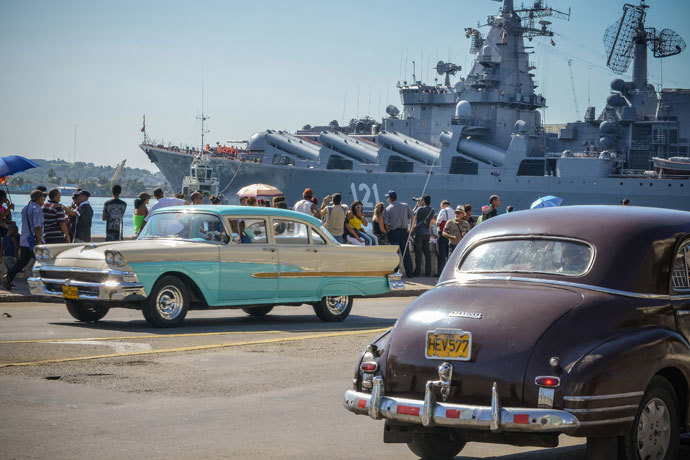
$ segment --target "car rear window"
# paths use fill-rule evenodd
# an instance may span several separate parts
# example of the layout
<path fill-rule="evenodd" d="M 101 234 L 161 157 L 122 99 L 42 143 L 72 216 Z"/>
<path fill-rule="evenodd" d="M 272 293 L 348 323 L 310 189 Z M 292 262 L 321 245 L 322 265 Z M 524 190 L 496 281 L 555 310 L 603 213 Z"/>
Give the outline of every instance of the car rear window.
<path fill-rule="evenodd" d="M 464 258 L 460 266 L 460 271 L 470 273 L 514 272 L 554 274 L 576 276 L 584 274 L 590 266 L 594 255 L 592 248 L 587 244 L 571 241 L 552 239 L 512 239 L 488 241 L 475 246 Z"/>

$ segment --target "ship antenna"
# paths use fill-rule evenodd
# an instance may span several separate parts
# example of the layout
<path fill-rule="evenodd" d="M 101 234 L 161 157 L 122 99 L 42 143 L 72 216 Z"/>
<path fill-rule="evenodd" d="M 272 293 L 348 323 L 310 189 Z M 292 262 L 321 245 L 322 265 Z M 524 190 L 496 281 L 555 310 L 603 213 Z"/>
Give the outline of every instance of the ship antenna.
<path fill-rule="evenodd" d="M 204 85 L 203 66 L 202 68 L 202 74 L 201 97 L 201 116 L 198 116 L 195 118 L 201 121 L 201 142 L 200 151 L 202 155 L 204 151 L 204 140 L 205 134 L 210 131 L 205 129 L 205 121 L 209 119 L 210 117 L 205 116 L 204 111 Z"/>

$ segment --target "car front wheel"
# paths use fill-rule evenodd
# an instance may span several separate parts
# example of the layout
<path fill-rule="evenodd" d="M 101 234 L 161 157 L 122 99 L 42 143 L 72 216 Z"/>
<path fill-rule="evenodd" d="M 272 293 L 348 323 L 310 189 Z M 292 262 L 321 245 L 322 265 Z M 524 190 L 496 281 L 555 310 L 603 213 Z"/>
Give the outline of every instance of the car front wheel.
<path fill-rule="evenodd" d="M 175 276 L 165 276 L 156 282 L 149 297 L 142 306 L 142 312 L 149 326 L 162 328 L 169 327 L 175 327 L 183 321 L 187 313 L 189 305 L 189 291 L 185 283 Z"/>
<path fill-rule="evenodd" d="M 252 307 L 242 308 L 242 310 L 246 313 L 251 316 L 258 317 L 262 317 L 267 315 L 273 308 L 273 306 L 260 306 L 258 307 Z"/>
<path fill-rule="evenodd" d="M 86 322 L 95 322 L 105 317 L 109 310 L 108 306 L 98 304 L 98 303 L 89 301 L 73 300 L 66 299 L 66 305 L 67 309 L 71 316 L 79 321 Z"/>
<path fill-rule="evenodd" d="M 668 460 L 675 459 L 679 444 L 679 431 L 680 423 L 678 398 L 671 384 L 664 377 L 656 376 L 652 380 L 645 393 L 630 431 L 623 439 L 623 449 L 626 460 L 642 460 L 651 459 Z"/>
<path fill-rule="evenodd" d="M 411 441 L 407 443 L 409 449 L 416 455 L 425 460 L 448 460 L 454 458 L 465 446 L 465 442 L 451 439 L 449 435 L 445 433 L 416 433 L 412 434 Z"/>
<path fill-rule="evenodd" d="M 349 314 L 351 310 L 353 302 L 353 298 L 345 295 L 343 296 L 329 296 L 325 297 L 318 303 L 313 306 L 315 312 L 318 318 L 324 321 L 331 322 L 339 322 L 344 320 Z"/>

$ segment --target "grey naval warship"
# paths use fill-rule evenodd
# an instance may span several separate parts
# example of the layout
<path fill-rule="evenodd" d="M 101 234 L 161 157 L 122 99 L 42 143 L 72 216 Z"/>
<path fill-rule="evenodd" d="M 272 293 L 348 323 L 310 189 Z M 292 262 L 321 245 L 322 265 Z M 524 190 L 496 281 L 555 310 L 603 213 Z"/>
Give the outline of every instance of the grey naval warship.
<path fill-rule="evenodd" d="M 343 202 L 361 200 L 368 211 L 390 190 L 396 190 L 400 201 L 410 201 L 424 191 L 435 200 L 448 199 L 453 203 L 470 203 L 477 207 L 487 203 L 490 194 L 500 194 L 503 204 L 526 210 L 540 196 L 553 195 L 563 198 L 563 204 L 618 204 L 627 197 L 633 205 L 665 207 L 690 211 L 690 172 L 654 170 L 654 161 L 688 157 L 690 133 L 690 89 L 662 89 L 658 92 L 648 81 L 647 68 L 648 52 L 658 59 L 681 53 L 686 46 L 682 38 L 670 29 L 659 30 L 645 25 L 648 4 L 624 4 L 622 16 L 603 33 L 608 68 L 622 76 L 632 64 L 632 80 L 614 79 L 603 110 L 597 115 L 595 107 L 588 107 L 582 120 L 566 124 L 553 133 L 543 126 L 539 110 L 546 107 L 546 99 L 535 91 L 538 87 L 528 45 L 534 37 L 553 37 L 550 18 L 569 19 L 570 12 L 558 11 L 539 0 L 529 7 L 516 8 L 512 0 L 505 0 L 497 15 L 488 17 L 486 35 L 476 28 L 465 29 L 475 59 L 469 73 L 452 85 L 450 78 L 461 70 L 456 64 L 439 62 L 435 69 L 446 78 L 443 84 L 428 85 L 415 80 L 398 84 L 403 110 L 389 105 L 382 123 L 365 120 L 345 129 L 335 123 L 295 132 L 269 130 L 252 135 L 245 148 L 228 155 L 226 149 L 206 147 L 209 159 L 226 197 L 233 197 L 237 189 L 252 183 L 268 183 L 281 189 L 291 203 L 299 199 L 304 188 L 309 187 L 320 197 L 337 192 L 343 193 Z M 174 187 L 179 187 L 196 153 L 196 149 L 158 145 L 145 141 L 140 147 Z"/>

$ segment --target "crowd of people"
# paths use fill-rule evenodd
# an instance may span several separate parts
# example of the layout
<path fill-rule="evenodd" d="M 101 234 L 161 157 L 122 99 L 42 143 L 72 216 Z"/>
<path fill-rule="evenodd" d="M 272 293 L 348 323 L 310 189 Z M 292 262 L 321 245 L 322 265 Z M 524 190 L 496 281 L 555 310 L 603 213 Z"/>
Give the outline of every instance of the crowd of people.
<path fill-rule="evenodd" d="M 500 205 L 500 196 L 492 195 L 489 199 L 489 204 L 483 207 L 481 215 L 477 217 L 472 216 L 472 206 L 468 204 L 460 204 L 453 209 L 449 200 L 442 200 L 438 214 L 431 206 L 431 198 L 428 194 L 416 200 L 416 205 L 412 208 L 406 203 L 398 201 L 397 193 L 392 189 L 386 193 L 387 204 L 380 202 L 375 205 L 370 227 L 363 210 L 362 201 L 355 201 L 348 206 L 342 202 L 342 195 L 338 193 L 326 196 L 319 202 L 311 189 L 304 190 L 302 199 L 293 205 L 292 210 L 311 215 L 322 220 L 325 228 L 342 244 L 363 245 L 374 245 L 389 244 L 399 246 L 403 259 L 403 266 L 408 277 L 425 276 L 438 276 L 444 267 L 449 255 L 472 227 L 497 215 Z M 431 250 L 436 251 L 437 267 L 432 267 Z M 413 265 L 410 247 L 414 248 L 415 260 Z M 512 206 L 508 206 L 506 212 L 512 212 Z"/>
<path fill-rule="evenodd" d="M 492 195 L 479 216 L 474 216 L 471 204 L 458 204 L 454 209 L 448 200 L 441 201 L 438 213 L 431 206 L 431 198 L 428 194 L 415 199 L 416 205 L 412 208 L 406 203 L 398 201 L 397 193 L 392 189 L 385 194 L 388 203 L 376 202 L 370 226 L 361 201 L 357 200 L 348 205 L 342 202 L 342 194 L 335 193 L 318 200 L 311 189 L 306 188 L 301 199 L 291 207 L 295 211 L 311 215 L 321 220 L 326 228 L 340 244 L 376 246 L 384 244 L 397 245 L 403 257 L 403 265 L 407 276 L 439 276 L 449 256 L 471 229 L 482 222 L 498 215 L 501 203 L 499 195 Z M 71 204 L 61 204 L 62 196 L 58 188 L 48 190 L 40 185 L 31 193 L 29 204 L 22 209 L 22 222 L 21 231 L 12 219 L 13 206 L 4 190 L 0 190 L 0 262 L 5 266 L 6 274 L 2 279 L 2 285 L 10 291 L 15 277 L 32 260 L 34 245 L 90 242 L 93 217 L 93 209 L 89 203 L 90 193 L 86 190 L 79 189 L 73 193 Z M 137 237 L 146 225 L 153 211 L 170 206 L 203 204 L 203 194 L 198 191 L 193 192 L 188 202 L 182 194 L 167 198 L 162 188 L 153 189 L 153 195 L 143 191 L 135 200 L 133 214 L 134 233 Z M 112 187 L 112 198 L 104 204 L 102 219 L 106 224 L 105 241 L 116 241 L 124 239 L 123 224 L 127 207 L 126 202 L 120 199 L 121 187 L 117 184 Z M 253 197 L 241 197 L 240 204 L 244 206 L 262 206 L 289 209 L 284 196 L 278 196 L 270 200 Z M 432 268 L 431 250 L 436 252 L 437 266 Z M 210 196 L 211 204 L 222 204 L 220 197 Z M 410 252 L 410 245 L 414 248 L 415 260 L 413 264 Z M 148 209 L 151 197 L 156 198 L 156 203 Z M 513 206 L 506 206 L 506 212 L 513 212 Z M 629 200 L 625 199 L 621 204 L 629 206 Z"/>
<path fill-rule="evenodd" d="M 6 273 L 2 278 L 2 286 L 8 290 L 12 289 L 14 279 L 18 273 L 24 270 L 34 256 L 33 249 L 38 244 L 84 243 L 91 241 L 91 231 L 94 211 L 89 202 L 90 191 L 79 189 L 72 194 L 72 202 L 68 205 L 62 204 L 62 194 L 58 188 L 48 190 L 43 186 L 39 186 L 30 193 L 30 202 L 21 210 L 22 224 L 20 233 L 17 223 L 13 221 L 11 212 L 14 208 L 5 191 L 0 190 L 0 261 L 4 266 Z M 123 220 L 127 205 L 120 197 L 122 187 L 116 184 L 112 188 L 112 198 L 104 203 L 102 219 L 106 224 L 106 241 L 123 240 Z"/>

